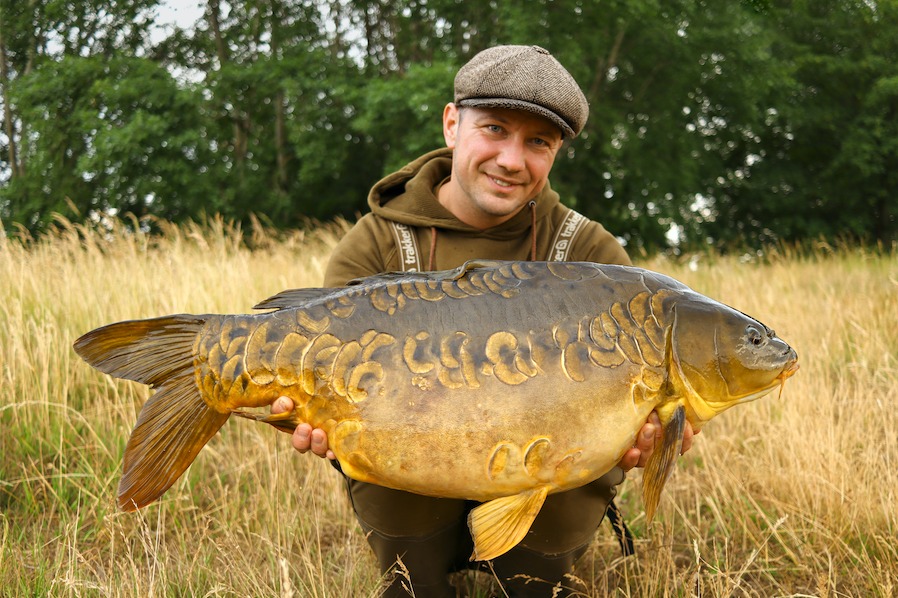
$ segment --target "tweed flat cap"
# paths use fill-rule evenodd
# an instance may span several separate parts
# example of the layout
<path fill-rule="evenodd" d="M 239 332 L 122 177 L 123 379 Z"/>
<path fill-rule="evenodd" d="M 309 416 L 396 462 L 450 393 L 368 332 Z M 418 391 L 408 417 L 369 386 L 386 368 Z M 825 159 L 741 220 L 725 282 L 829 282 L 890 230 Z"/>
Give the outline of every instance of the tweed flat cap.
<path fill-rule="evenodd" d="M 588 116 L 588 102 L 573 77 L 548 51 L 538 46 L 505 45 L 493 47 L 480 52 L 458 71 L 454 84 L 455 103 L 460 106 L 485 107 L 497 107 L 526 110 L 540 115 L 557 124 L 568 137 L 576 137 L 582 130 Z"/>

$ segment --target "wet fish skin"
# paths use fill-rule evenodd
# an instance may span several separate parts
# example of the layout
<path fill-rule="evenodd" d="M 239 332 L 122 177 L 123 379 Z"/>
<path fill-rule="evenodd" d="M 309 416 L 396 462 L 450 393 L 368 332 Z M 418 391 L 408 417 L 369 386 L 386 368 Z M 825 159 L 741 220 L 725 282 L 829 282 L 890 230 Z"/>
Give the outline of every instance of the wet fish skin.
<path fill-rule="evenodd" d="M 172 484 L 231 413 L 262 420 L 288 432 L 302 421 L 324 429 L 345 473 L 360 480 L 424 494 L 487 501 L 471 514 L 477 559 L 495 558 L 522 539 L 547 494 L 586 484 L 611 469 L 631 445 L 650 412 L 657 409 L 665 426 L 663 440 L 644 473 L 647 512 L 650 518 L 678 454 L 686 420 L 695 428 L 733 404 L 757 398 L 785 381 L 797 368 L 797 355 L 766 326 L 667 277 L 638 268 L 581 263 L 473 262 L 452 271 L 371 276 L 342 289 L 302 289 L 284 292 L 256 306 L 277 310 L 266 314 L 181 316 L 114 324 L 88 333 L 75 343 L 77 353 L 103 372 L 151 384 L 160 389 L 144 407 L 127 448 L 119 501 L 123 508 L 140 507 L 156 499 Z M 295 411 L 275 416 L 250 414 L 244 409 L 269 405 L 281 394 L 293 398 Z"/>
<path fill-rule="evenodd" d="M 603 318 L 570 311 L 570 307 L 594 299 L 596 285 L 582 285 L 584 273 L 560 263 L 534 270 L 527 264 L 520 264 L 443 280 L 423 279 L 384 285 L 379 282 L 310 304 L 304 296 L 302 310 L 283 309 L 277 323 L 266 316 L 232 316 L 222 320 L 221 330 L 207 323 L 198 352 L 203 392 L 231 410 L 246 406 L 250 396 L 261 406 L 286 393 L 297 404 L 286 429 L 305 421 L 324 428 L 345 471 L 354 478 L 424 494 L 486 500 L 531 488 L 535 479 L 552 484 L 551 491 L 567 489 L 590 481 L 598 469 L 608 471 L 635 440 L 634 420 L 645 422 L 662 379 L 663 338 L 652 315 L 648 289 L 627 303 L 613 302 Z M 604 432 L 606 444 L 614 447 L 613 453 L 582 449 L 595 442 L 596 419 L 618 422 L 614 432 Z M 605 279 L 606 291 L 618 294 L 636 279 Z M 637 380 L 638 404 L 615 406 Z M 548 433 L 545 421 L 564 421 L 566 437 Z M 643 321 L 635 322 L 628 304 L 640 302 Z M 541 301 L 520 293 L 541 286 Z M 597 398 L 594 386 L 618 388 Z M 494 301 L 503 301 L 502 318 L 495 319 Z M 358 319 L 372 327 L 360 335 Z M 439 467 L 434 467 L 433 455 L 445 455 Z M 457 330 L 462 320 L 470 326 L 468 333 Z M 658 345 L 653 345 L 643 329 L 648 327 Z M 601 347 L 591 340 L 591 335 L 602 340 Z"/>

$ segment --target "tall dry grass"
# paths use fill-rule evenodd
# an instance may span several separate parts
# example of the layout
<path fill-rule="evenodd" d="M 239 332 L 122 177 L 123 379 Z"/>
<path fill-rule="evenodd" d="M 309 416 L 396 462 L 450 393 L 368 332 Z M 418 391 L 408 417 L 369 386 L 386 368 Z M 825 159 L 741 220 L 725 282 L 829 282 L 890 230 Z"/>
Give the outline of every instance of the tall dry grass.
<path fill-rule="evenodd" d="M 294 453 L 286 436 L 242 420 L 229 422 L 161 501 L 136 514 L 118 513 L 113 505 L 123 448 L 147 392 L 141 385 L 114 381 L 91 370 L 70 350 L 73 340 L 91 328 L 112 321 L 182 312 L 244 312 L 259 300 L 288 287 L 317 286 L 340 227 L 278 236 L 256 229 L 249 249 L 236 229 L 214 220 L 205 225 L 165 226 L 163 235 L 135 234 L 116 222 L 111 230 L 84 228 L 61 222 L 59 234 L 25 243 L 0 238 L 0 595 L 113 596 L 375 596 L 379 581 L 375 563 L 344 499 L 339 477 L 322 461 Z M 611 531 L 603 527 L 577 572 L 597 596 L 895 596 L 898 589 L 898 257 L 894 252 L 821 249 L 813 252 L 779 251 L 762 262 L 710 256 L 683 263 L 657 259 L 643 265 L 669 274 L 766 322 L 799 351 L 803 367 L 782 393 L 727 412 L 708 425 L 667 486 L 655 524 L 645 527 L 636 472 L 622 487 L 621 505 L 637 537 L 637 556 L 622 559 Z M 485 579 L 473 584 L 476 596 L 501 591 Z"/>

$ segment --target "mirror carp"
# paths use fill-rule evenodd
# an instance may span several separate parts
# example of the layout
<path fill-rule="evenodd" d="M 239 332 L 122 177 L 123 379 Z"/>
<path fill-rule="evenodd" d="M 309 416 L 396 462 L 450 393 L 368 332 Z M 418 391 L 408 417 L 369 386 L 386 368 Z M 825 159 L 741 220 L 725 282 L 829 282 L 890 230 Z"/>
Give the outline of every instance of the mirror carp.
<path fill-rule="evenodd" d="M 344 473 L 355 479 L 420 494 L 482 501 L 468 516 L 477 560 L 490 560 L 508 551 L 524 537 L 548 494 L 588 484 L 613 468 L 630 447 L 652 410 L 658 411 L 664 429 L 643 475 L 643 495 L 649 522 L 680 451 L 686 421 L 696 430 L 718 413 L 779 388 L 798 368 L 797 353 L 765 325 L 664 275 L 634 267 L 586 263 L 471 261 L 454 270 L 418 273 L 388 273 L 357 280 L 342 288 L 286 290 L 254 307 L 274 311 L 245 315 L 178 315 L 115 323 L 93 330 L 77 340 L 73 348 L 89 364 L 106 374 L 147 384 L 156 390 L 142 409 L 126 448 L 117 504 L 124 510 L 134 510 L 155 501 L 176 481 L 231 414 L 258 420 L 290 433 L 302 421 L 324 429 Z M 282 394 L 294 400 L 294 411 L 275 415 L 251 410 L 271 405 Z"/>

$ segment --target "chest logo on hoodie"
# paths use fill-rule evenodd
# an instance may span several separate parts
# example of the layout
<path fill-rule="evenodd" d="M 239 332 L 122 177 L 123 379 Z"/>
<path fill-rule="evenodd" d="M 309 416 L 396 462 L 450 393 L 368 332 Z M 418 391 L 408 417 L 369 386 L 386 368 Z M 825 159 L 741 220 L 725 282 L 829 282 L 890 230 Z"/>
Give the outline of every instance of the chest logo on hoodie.
<path fill-rule="evenodd" d="M 568 214 L 564 221 L 557 231 L 554 238 L 547 261 L 566 261 L 575 236 L 586 221 L 584 216 L 573 210 L 569 210 Z"/>
<path fill-rule="evenodd" d="M 408 272 L 416 272 L 421 271 L 421 266 L 419 258 L 419 252 L 414 232 L 410 226 L 393 221 L 391 221 L 393 231 L 400 257 L 401 271 Z"/>

